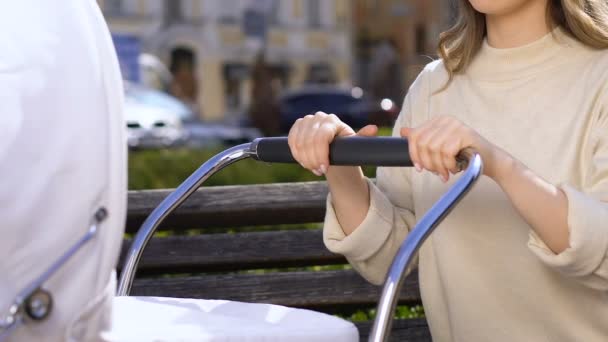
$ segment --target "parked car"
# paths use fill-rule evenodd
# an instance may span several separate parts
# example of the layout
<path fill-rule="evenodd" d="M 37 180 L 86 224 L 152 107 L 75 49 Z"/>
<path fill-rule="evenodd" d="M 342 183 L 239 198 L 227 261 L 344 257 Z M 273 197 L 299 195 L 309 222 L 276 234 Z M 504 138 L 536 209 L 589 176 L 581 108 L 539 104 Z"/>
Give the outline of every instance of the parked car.
<path fill-rule="evenodd" d="M 305 86 L 305 87 L 285 93 L 279 100 L 281 115 L 281 128 L 283 132 L 287 133 L 296 120 L 308 114 L 313 114 L 318 111 L 335 114 L 348 125 L 354 128 L 360 128 L 368 124 L 376 124 L 382 126 L 389 126 L 393 124 L 398 115 L 399 109 L 397 105 L 389 99 L 384 99 L 377 101 L 365 95 L 362 89 L 357 87 L 350 89 L 346 89 L 334 86 L 321 85 Z"/>
<path fill-rule="evenodd" d="M 126 82 L 125 85 L 125 96 L 127 100 L 139 103 L 148 106 L 163 109 L 174 114 L 183 122 L 196 120 L 196 114 L 183 102 L 177 98 L 165 92 L 137 84 Z"/>
<path fill-rule="evenodd" d="M 131 148 L 151 148 L 170 147 L 180 145 L 184 143 L 187 135 L 182 122 L 183 118 L 189 116 L 189 109 L 178 100 L 161 92 L 127 83 L 125 85 L 125 99 L 124 106 L 126 121 L 128 145 Z"/>
<path fill-rule="evenodd" d="M 200 121 L 192 110 L 180 100 L 166 93 L 154 89 L 131 83 L 125 83 L 125 115 L 127 119 L 128 143 L 131 148 L 152 148 L 182 146 L 197 147 L 204 147 L 216 145 L 231 145 L 250 141 L 261 136 L 260 131 L 254 128 L 233 126 L 220 123 L 209 123 Z"/>
<path fill-rule="evenodd" d="M 184 128 L 187 134 L 186 143 L 188 147 L 203 147 L 213 145 L 235 145 L 252 141 L 257 138 L 262 137 L 262 133 L 258 129 L 250 127 L 243 127 L 230 125 L 219 123 L 206 123 L 199 121 L 184 122 Z"/>

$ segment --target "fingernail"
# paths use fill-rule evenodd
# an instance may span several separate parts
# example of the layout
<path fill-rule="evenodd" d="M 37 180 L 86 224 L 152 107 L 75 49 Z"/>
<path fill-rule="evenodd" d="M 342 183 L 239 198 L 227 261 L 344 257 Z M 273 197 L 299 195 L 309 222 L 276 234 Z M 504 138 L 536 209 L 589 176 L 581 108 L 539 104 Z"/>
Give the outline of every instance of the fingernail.
<path fill-rule="evenodd" d="M 447 176 L 443 175 L 441 177 L 443 182 L 446 183 L 447 183 L 448 179 Z"/>
<path fill-rule="evenodd" d="M 422 170 L 421 166 L 417 163 L 415 163 L 415 169 L 419 172 L 423 171 Z"/>
<path fill-rule="evenodd" d="M 312 173 L 316 175 L 316 176 L 320 176 L 322 175 L 319 170 L 315 170 L 317 169 L 313 170 L 312 169 Z"/>
<path fill-rule="evenodd" d="M 326 174 L 327 173 L 327 169 L 326 165 L 322 164 L 320 167 L 320 171 L 322 174 Z"/>

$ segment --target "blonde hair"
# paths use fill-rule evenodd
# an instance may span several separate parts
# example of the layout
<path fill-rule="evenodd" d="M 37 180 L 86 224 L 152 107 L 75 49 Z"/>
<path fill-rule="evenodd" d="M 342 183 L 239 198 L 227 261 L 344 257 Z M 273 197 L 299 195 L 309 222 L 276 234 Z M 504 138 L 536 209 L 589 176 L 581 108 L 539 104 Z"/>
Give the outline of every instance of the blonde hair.
<path fill-rule="evenodd" d="M 449 75 L 448 81 L 439 91 L 444 90 L 451 82 L 456 74 L 463 73 L 481 47 L 486 31 L 485 16 L 474 9 L 468 0 L 458 0 L 458 14 L 454 25 L 440 35 L 438 46 L 438 52 L 442 59 Z M 547 22 L 551 25 L 559 25 L 569 34 L 581 42 L 591 47 L 601 49 L 608 48 L 608 2 L 604 0 L 549 0 L 547 10 Z"/>

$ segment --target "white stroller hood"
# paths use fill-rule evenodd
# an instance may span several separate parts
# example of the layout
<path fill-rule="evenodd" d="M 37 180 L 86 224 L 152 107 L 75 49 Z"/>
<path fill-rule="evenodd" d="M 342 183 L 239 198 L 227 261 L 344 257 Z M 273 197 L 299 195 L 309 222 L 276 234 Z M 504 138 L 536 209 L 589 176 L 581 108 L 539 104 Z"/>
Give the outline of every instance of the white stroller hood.
<path fill-rule="evenodd" d="M 126 146 L 122 113 L 122 90 L 120 73 L 110 36 L 96 1 L 70 0 L 55 1 L 37 0 L 0 1 L 0 18 L 3 28 L 0 32 L 0 132 L 0 261 L 0 321 L 4 320 L 17 294 L 25 289 L 65 252 L 87 233 L 97 208 L 106 207 L 109 216 L 98 228 L 97 234 L 70 258 L 43 286 L 53 296 L 53 309 L 49 317 L 41 322 L 27 322 L 14 330 L 7 341 L 97 341 L 101 339 L 99 331 L 109 328 L 112 296 L 114 292 L 113 271 L 121 245 L 126 204 Z"/>

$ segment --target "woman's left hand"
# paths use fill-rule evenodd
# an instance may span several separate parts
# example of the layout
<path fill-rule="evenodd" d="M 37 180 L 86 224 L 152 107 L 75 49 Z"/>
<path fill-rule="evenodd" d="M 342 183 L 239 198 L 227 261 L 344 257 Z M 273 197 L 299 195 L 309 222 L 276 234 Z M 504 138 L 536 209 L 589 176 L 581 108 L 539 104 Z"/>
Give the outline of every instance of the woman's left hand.
<path fill-rule="evenodd" d="M 484 163 L 484 174 L 495 180 L 499 171 L 499 160 L 504 160 L 508 155 L 502 150 L 488 141 L 474 130 L 453 117 L 449 116 L 437 116 L 417 128 L 401 128 L 401 136 L 408 138 L 410 156 L 416 168 L 419 172 L 425 169 L 436 174 L 446 183 L 449 179 L 449 173 L 454 174 L 460 171 L 457 165 L 456 156 L 462 149 L 470 147 L 479 153 Z"/>

